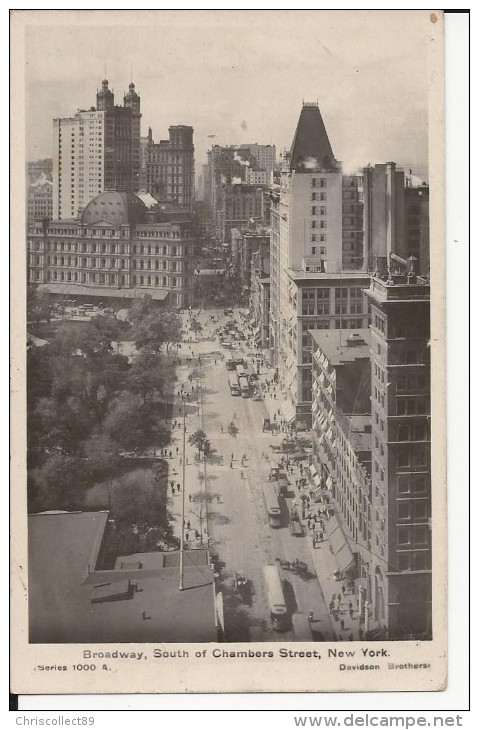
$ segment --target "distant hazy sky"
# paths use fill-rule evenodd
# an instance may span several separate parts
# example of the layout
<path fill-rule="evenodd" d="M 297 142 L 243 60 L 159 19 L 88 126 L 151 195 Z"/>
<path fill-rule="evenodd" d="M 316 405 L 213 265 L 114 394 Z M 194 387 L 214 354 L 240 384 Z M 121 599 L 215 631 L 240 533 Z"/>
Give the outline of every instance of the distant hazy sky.
<path fill-rule="evenodd" d="M 47 12 L 42 15 L 42 24 L 26 28 L 26 136 L 28 160 L 51 156 L 52 118 L 73 115 L 77 109 L 95 105 L 95 93 L 106 73 L 119 105 L 130 81 L 130 67 L 142 107 L 142 135 L 152 126 L 154 140 L 167 138 L 169 124 L 193 125 L 197 174 L 213 141 L 222 144 L 253 142 L 276 144 L 278 151 L 291 145 L 302 102 L 318 100 L 335 156 L 343 162 L 345 171 L 352 171 L 366 164 L 391 160 L 410 168 L 422 179 L 427 179 L 427 48 L 430 25 L 428 11 L 339 11 L 335 12 L 285 11 L 213 11 L 123 15 L 83 12 L 79 21 L 61 10 L 60 24 Z"/>

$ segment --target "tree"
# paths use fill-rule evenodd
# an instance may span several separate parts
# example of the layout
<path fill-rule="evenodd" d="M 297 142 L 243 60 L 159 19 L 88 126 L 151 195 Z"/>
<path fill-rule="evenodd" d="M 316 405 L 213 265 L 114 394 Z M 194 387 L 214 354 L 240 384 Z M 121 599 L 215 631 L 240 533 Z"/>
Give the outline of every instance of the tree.
<path fill-rule="evenodd" d="M 50 301 L 50 295 L 48 291 L 41 291 L 37 288 L 30 287 L 27 292 L 27 322 L 29 323 L 36 324 L 42 321 L 50 322 L 52 308 Z"/>
<path fill-rule="evenodd" d="M 169 348 L 174 344 L 180 342 L 181 338 L 181 325 L 182 327 L 181 319 L 177 311 L 170 308 L 163 311 L 163 326 L 164 340 L 167 354 L 169 352 Z"/>
<path fill-rule="evenodd" d="M 197 449 L 198 453 L 198 460 L 202 459 L 201 458 L 201 454 L 209 453 L 208 452 L 211 448 L 209 440 L 205 432 L 201 428 L 189 436 L 188 442 Z"/>
<path fill-rule="evenodd" d="M 86 480 L 85 470 L 81 459 L 74 456 L 59 454 L 52 454 L 43 465 L 32 470 L 30 475 L 29 492 L 29 507 L 32 511 L 65 510 L 69 511 L 79 509 L 82 505 Z"/>
<path fill-rule="evenodd" d="M 113 316 L 98 315 L 91 320 L 88 334 L 90 346 L 93 352 L 102 351 L 112 352 L 114 343 L 121 341 L 131 328 L 130 324 Z"/>
<path fill-rule="evenodd" d="M 132 392 L 137 393 L 142 397 L 145 404 L 156 391 L 163 394 L 166 386 L 173 382 L 175 376 L 173 367 L 171 362 L 167 357 L 156 354 L 147 348 L 143 348 L 137 354 L 134 359 L 129 372 L 127 382 L 127 386 Z"/>
<path fill-rule="evenodd" d="M 154 306 L 152 296 L 147 294 L 140 298 L 135 298 L 133 305 L 129 310 L 129 319 L 132 323 L 136 325 L 148 316 L 154 310 Z"/>
<path fill-rule="evenodd" d="M 163 314 L 160 310 L 156 309 L 149 314 L 135 325 L 135 345 L 138 350 L 146 348 L 157 354 L 159 354 L 166 340 L 165 332 L 163 324 Z"/>
<path fill-rule="evenodd" d="M 118 443 L 121 449 L 128 451 L 144 451 L 152 443 L 154 436 L 154 425 L 151 411 L 147 408 L 142 407 L 139 398 L 132 393 L 122 392 L 109 405 L 103 424 L 105 434 Z"/>
<path fill-rule="evenodd" d="M 196 319 L 192 319 L 190 323 L 190 329 L 195 335 L 196 339 L 198 339 L 199 332 L 203 331 L 203 327 Z"/>

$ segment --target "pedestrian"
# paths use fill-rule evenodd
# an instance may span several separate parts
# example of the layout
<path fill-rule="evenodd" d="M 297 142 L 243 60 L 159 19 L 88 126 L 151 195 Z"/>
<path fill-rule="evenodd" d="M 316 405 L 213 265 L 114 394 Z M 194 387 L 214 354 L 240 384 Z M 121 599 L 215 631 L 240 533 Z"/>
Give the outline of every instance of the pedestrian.
<path fill-rule="evenodd" d="M 311 609 L 308 613 L 308 620 L 311 624 L 313 622 L 314 618 L 314 613 Z"/>
<path fill-rule="evenodd" d="M 218 494 L 216 498 L 217 503 L 220 503 L 220 497 Z"/>
<path fill-rule="evenodd" d="M 189 534 L 187 531 L 185 534 L 185 541 L 188 542 L 189 542 Z"/>
<path fill-rule="evenodd" d="M 192 495 L 190 494 L 189 493 L 188 498 L 189 502 L 193 501 L 192 500 Z"/>
<path fill-rule="evenodd" d="M 242 470 L 241 472 L 241 479 L 245 478 L 244 477 L 244 474 Z"/>
<path fill-rule="evenodd" d="M 231 457 L 231 461 L 235 460 L 234 459 L 234 455 L 232 452 Z"/>
<path fill-rule="evenodd" d="M 175 488 L 176 487 L 172 486 L 172 494 L 175 495 Z"/>
<path fill-rule="evenodd" d="M 195 530 L 195 539 L 198 540 L 201 536 L 199 532 L 197 531 L 199 530 Z"/>
<path fill-rule="evenodd" d="M 189 520 L 188 520 L 186 524 L 187 529 L 190 530 L 191 528 L 191 524 Z"/>
<path fill-rule="evenodd" d="M 173 489 L 174 487 L 174 483 L 173 479 L 170 483 L 171 488 Z"/>
<path fill-rule="evenodd" d="M 177 482 L 177 490 L 179 493 L 181 489 L 180 484 L 181 483 Z"/>
<path fill-rule="evenodd" d="M 179 452 L 179 448 L 177 445 L 176 450 L 176 451 L 177 456 Z"/>
<path fill-rule="evenodd" d="M 344 619 L 341 619 L 340 622 L 341 629 L 343 632 L 344 628 Z"/>
<path fill-rule="evenodd" d="M 234 462 L 230 461 L 230 466 L 231 470 L 233 467 L 233 463 Z"/>
<path fill-rule="evenodd" d="M 343 594 L 343 597 L 346 591 L 346 589 L 344 585 L 342 585 L 341 590 Z"/>

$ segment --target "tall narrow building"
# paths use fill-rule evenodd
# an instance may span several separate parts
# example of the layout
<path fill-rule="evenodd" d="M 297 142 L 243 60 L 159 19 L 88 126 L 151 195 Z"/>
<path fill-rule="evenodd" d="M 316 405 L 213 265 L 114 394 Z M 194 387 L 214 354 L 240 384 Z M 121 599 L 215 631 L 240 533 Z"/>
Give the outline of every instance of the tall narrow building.
<path fill-rule="evenodd" d="M 129 91 L 124 95 L 123 106 L 115 106 L 113 93 L 106 78 L 96 96 L 96 106 L 86 110 L 79 110 L 73 117 L 53 119 L 53 219 L 75 219 L 89 201 L 104 190 L 135 192 L 140 188 L 140 99 L 132 82 L 129 86 Z"/>
<path fill-rule="evenodd" d="M 355 236 L 358 216 L 356 197 L 349 197 L 355 188 L 355 182 L 348 178 L 344 184 L 340 162 L 335 158 L 318 105 L 314 103 L 305 103 L 302 108 L 290 153 L 284 155 L 279 195 L 271 196 L 271 344 L 273 361 L 278 367 L 281 386 L 289 401 L 284 417 L 288 420 L 296 419 L 307 425 L 311 422 L 312 357 L 309 330 L 317 328 L 363 328 L 368 326 L 367 304 L 361 290 L 370 281 L 362 269 L 362 252 Z M 343 256 L 343 217 L 347 222 L 349 247 L 347 257 Z M 352 213 L 345 205 L 355 208 Z"/>
<path fill-rule="evenodd" d="M 371 367 L 371 417 L 372 421 L 371 460 L 371 526 L 372 540 L 368 576 L 374 624 L 386 629 L 390 639 L 430 638 L 432 630 L 431 597 L 431 509 L 430 374 L 430 302 L 428 281 L 410 273 L 406 276 L 390 275 L 388 279 L 373 278 L 367 294 L 371 305 L 370 345 Z"/>

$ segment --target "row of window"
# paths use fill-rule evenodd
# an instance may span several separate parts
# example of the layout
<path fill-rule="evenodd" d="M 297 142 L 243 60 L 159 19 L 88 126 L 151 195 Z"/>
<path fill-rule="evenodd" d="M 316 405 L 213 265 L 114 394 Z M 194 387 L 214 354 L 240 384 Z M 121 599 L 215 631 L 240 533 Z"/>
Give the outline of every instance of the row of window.
<path fill-rule="evenodd" d="M 45 245 L 45 250 L 54 251 L 67 251 L 87 253 L 105 253 L 114 254 L 118 253 L 125 254 L 129 253 L 125 245 L 111 244 L 82 243 L 47 242 Z M 169 247 L 165 246 L 161 247 L 161 252 L 159 246 L 143 246 L 131 245 L 131 254 L 174 256 L 182 256 L 194 253 L 194 247 L 180 246 L 175 246 Z M 41 251 L 41 241 L 30 241 L 30 248 L 36 251 Z"/>
<path fill-rule="evenodd" d="M 90 268 L 129 269 L 129 262 L 125 259 L 89 259 L 83 258 L 80 265 L 84 268 Z M 162 260 L 161 263 L 157 260 L 154 262 L 156 266 L 153 266 L 153 261 L 133 260 L 132 265 L 133 269 L 161 270 L 182 271 L 181 263 L 175 261 L 169 262 Z M 61 266 L 78 267 L 80 264 L 78 257 L 66 257 L 47 256 L 47 266 Z M 31 264 L 40 265 L 40 256 L 31 256 Z M 189 262 L 185 262 L 184 270 L 187 271 L 193 268 L 193 261 L 189 267 Z"/>
<path fill-rule="evenodd" d="M 138 276 L 140 277 L 132 276 L 131 281 L 132 285 L 165 287 L 170 286 L 174 288 L 191 285 L 191 281 L 175 277 L 170 278 L 170 283 L 168 283 L 168 277 Z M 47 271 L 47 280 L 52 281 L 86 283 L 87 279 L 86 273 L 55 271 L 53 272 Z M 88 282 L 103 284 L 107 283 L 125 285 L 127 284 L 127 278 L 124 274 L 118 277 L 114 274 L 98 273 L 90 273 L 88 277 Z M 40 271 L 31 272 L 31 280 L 39 280 Z"/>

